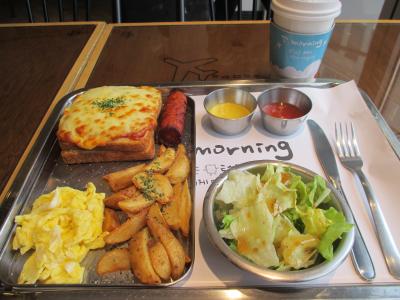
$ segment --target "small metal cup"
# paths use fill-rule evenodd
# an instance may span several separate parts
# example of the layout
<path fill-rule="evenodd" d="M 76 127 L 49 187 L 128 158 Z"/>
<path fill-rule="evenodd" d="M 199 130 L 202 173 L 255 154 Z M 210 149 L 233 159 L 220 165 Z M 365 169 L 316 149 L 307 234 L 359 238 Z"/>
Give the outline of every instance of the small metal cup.
<path fill-rule="evenodd" d="M 261 115 L 263 125 L 266 130 L 277 135 L 286 136 L 294 133 L 304 126 L 305 120 L 307 119 L 308 115 L 312 108 L 312 101 L 307 95 L 295 89 L 289 88 L 278 87 L 267 90 L 260 94 L 257 100 Z M 273 117 L 265 113 L 262 109 L 265 105 L 278 102 L 289 103 L 299 108 L 304 114 L 298 118 L 289 119 Z"/>
<path fill-rule="evenodd" d="M 211 121 L 213 128 L 218 132 L 225 135 L 234 135 L 238 134 L 247 128 L 251 124 L 251 120 L 254 113 L 257 107 L 257 102 L 254 96 L 250 93 L 244 90 L 237 88 L 222 88 L 209 93 L 206 97 L 204 101 L 204 106 L 207 113 Z M 236 103 L 242 105 L 247 108 L 250 112 L 249 114 L 243 117 L 234 119 L 227 119 L 218 117 L 210 113 L 210 109 L 214 106 L 223 103 Z"/>

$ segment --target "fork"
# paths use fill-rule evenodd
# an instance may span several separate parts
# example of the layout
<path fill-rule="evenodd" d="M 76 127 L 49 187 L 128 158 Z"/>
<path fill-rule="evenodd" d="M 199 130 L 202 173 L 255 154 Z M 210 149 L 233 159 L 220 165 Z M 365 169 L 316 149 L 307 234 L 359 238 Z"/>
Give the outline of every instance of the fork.
<path fill-rule="evenodd" d="M 370 184 L 362 170 L 363 162 L 356 137 L 355 130 L 351 122 L 350 125 L 339 123 L 338 125 L 335 121 L 335 133 L 337 153 L 342 164 L 345 167 L 358 177 L 364 190 L 368 202 L 375 226 L 376 233 L 378 237 L 383 254 L 389 271 L 395 278 L 400 279 L 400 255 L 388 226 L 385 220 L 377 198 Z"/>

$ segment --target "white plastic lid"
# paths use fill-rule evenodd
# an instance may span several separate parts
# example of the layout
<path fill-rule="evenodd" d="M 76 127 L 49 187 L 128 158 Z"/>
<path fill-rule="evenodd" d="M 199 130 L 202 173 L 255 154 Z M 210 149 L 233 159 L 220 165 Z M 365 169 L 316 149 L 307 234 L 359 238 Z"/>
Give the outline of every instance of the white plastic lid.
<path fill-rule="evenodd" d="M 272 0 L 271 9 L 276 13 L 291 19 L 299 20 L 304 21 L 322 21 L 326 20 L 333 19 L 340 15 L 341 11 L 342 3 L 338 0 Z"/>

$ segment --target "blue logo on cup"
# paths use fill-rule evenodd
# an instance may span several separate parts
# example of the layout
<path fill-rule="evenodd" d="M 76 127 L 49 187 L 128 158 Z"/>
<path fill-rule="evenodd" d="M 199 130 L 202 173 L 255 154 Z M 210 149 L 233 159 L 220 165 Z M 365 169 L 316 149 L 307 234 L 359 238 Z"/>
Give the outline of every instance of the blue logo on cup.
<path fill-rule="evenodd" d="M 273 66 L 281 76 L 292 78 L 312 78 L 316 74 L 318 70 L 328 44 L 333 28 L 328 32 L 320 34 L 300 34 L 286 31 L 273 23 L 271 24 L 270 39 L 270 59 Z"/>

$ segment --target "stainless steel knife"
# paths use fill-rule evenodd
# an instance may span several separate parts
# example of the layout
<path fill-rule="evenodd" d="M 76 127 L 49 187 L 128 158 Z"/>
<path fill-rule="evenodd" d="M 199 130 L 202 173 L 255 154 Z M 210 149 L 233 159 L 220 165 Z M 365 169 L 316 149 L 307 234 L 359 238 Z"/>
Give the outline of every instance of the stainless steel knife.
<path fill-rule="evenodd" d="M 334 153 L 326 136 L 320 126 L 314 120 L 308 120 L 307 123 L 310 130 L 318 158 L 328 179 L 331 183 L 341 194 L 350 208 L 350 206 L 342 188 L 338 170 Z M 355 239 L 351 253 L 351 257 L 355 268 L 362 278 L 369 281 L 375 278 L 375 269 L 371 257 L 360 232 L 355 218 L 354 217 Z"/>

